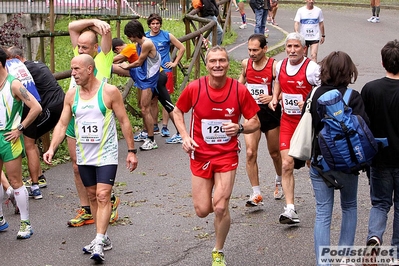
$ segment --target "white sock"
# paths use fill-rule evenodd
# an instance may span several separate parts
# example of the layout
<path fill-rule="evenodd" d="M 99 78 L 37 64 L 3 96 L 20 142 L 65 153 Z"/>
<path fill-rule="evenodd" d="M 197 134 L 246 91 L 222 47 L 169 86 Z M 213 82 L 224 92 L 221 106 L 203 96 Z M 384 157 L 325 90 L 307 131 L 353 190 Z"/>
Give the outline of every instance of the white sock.
<path fill-rule="evenodd" d="M 97 233 L 96 238 L 97 239 L 103 241 L 105 239 L 105 235 Z"/>
<path fill-rule="evenodd" d="M 253 186 L 252 189 L 253 189 L 253 193 L 256 194 L 261 194 L 260 187 L 258 186 Z"/>
<path fill-rule="evenodd" d="M 215 248 L 217 247 L 214 247 L 213 252 L 215 251 L 219 252 L 224 253 L 223 250 L 223 249 L 218 250 L 218 249 Z"/>
<path fill-rule="evenodd" d="M 282 177 L 277 175 L 276 174 L 275 180 L 277 183 L 281 183 L 282 179 Z"/>
<path fill-rule="evenodd" d="M 10 185 L 6 191 L 7 196 L 9 197 L 13 197 L 14 195 L 14 191 L 12 187 Z"/>
<path fill-rule="evenodd" d="M 290 209 L 295 211 L 295 209 L 294 204 L 287 204 L 287 207 L 285 207 L 289 210 Z"/>
<path fill-rule="evenodd" d="M 0 182 L 0 217 L 3 217 L 2 202 L 1 202 L 4 196 L 4 192 L 2 184 Z"/>
<path fill-rule="evenodd" d="M 14 189 L 14 196 L 17 203 L 18 208 L 19 206 L 21 220 L 29 220 L 29 197 L 28 192 L 25 186 L 26 185 L 24 185 L 17 189 Z"/>

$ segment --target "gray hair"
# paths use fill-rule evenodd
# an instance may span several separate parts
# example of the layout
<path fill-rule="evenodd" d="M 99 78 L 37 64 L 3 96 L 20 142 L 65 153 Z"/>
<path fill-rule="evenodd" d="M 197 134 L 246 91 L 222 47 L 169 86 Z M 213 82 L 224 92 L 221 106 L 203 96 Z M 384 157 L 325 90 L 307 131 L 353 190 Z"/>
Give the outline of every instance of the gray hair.
<path fill-rule="evenodd" d="M 304 46 L 305 48 L 306 44 L 305 39 L 301 34 L 296 32 L 293 32 L 288 34 L 285 40 L 285 46 L 289 40 L 296 40 L 300 41 L 300 42 L 303 48 Z"/>
<path fill-rule="evenodd" d="M 217 46 L 214 46 L 208 49 L 206 53 L 205 58 L 206 63 L 207 63 L 208 55 L 210 52 L 223 51 L 226 53 L 228 62 L 229 62 L 229 58 L 228 53 L 225 47 L 219 46 L 220 45 L 215 45 Z"/>
<path fill-rule="evenodd" d="M 8 51 L 10 58 L 16 58 L 17 56 L 21 58 L 25 58 L 24 55 L 24 53 L 22 49 L 18 47 L 14 46 L 13 46 L 9 48 Z"/>

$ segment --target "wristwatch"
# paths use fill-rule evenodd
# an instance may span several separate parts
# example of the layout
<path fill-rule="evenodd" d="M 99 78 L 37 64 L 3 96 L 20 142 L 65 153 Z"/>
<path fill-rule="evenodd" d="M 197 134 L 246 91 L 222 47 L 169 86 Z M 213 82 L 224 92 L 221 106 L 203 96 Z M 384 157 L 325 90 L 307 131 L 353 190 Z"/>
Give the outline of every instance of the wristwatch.
<path fill-rule="evenodd" d="M 242 124 L 239 124 L 239 128 L 237 134 L 241 134 L 244 130 L 244 128 Z"/>
<path fill-rule="evenodd" d="M 136 154 L 137 154 L 137 149 L 136 148 L 134 149 L 128 149 L 128 154 L 130 152 Z"/>
<path fill-rule="evenodd" d="M 23 131 L 25 129 L 23 124 L 19 123 L 21 124 L 18 124 L 17 128 L 19 131 Z"/>

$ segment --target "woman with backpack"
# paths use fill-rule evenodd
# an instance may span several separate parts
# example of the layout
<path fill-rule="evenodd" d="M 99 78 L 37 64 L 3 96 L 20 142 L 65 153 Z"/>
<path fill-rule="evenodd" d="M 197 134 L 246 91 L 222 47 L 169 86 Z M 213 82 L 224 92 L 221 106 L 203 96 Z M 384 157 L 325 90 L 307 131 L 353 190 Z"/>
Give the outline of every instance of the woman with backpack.
<path fill-rule="evenodd" d="M 324 122 L 321 121 L 320 114 L 321 106 L 317 103 L 320 96 L 333 90 L 337 90 L 339 96 L 348 99 L 344 108 L 346 111 L 348 105 L 352 110 L 352 114 L 359 115 L 364 119 L 367 124 L 369 123 L 361 96 L 356 90 L 348 90 L 347 86 L 356 81 L 358 72 L 356 67 L 349 55 L 341 51 L 336 51 L 331 53 L 320 62 L 320 76 L 321 86 L 315 89 L 311 104 L 311 111 L 314 136 L 312 147 L 312 156 L 310 170 L 310 176 L 316 201 L 316 216 L 314 228 L 314 244 L 316 255 L 317 265 L 321 264 L 326 265 L 324 259 L 329 258 L 329 252 L 325 252 L 322 248 L 330 248 L 330 232 L 334 200 L 334 192 L 339 183 L 342 214 L 342 218 L 340 236 L 338 244 L 339 249 L 347 248 L 353 246 L 354 242 L 357 223 L 357 206 L 358 172 L 345 173 L 349 171 L 336 171 L 332 170 L 325 172 L 320 162 L 322 157 L 317 136 L 324 126 Z M 345 261 L 342 265 L 356 265 Z M 344 95 L 347 90 L 350 92 L 350 96 Z M 330 177 L 330 182 L 325 179 L 326 175 Z M 333 264 L 340 263 L 334 261 Z"/>

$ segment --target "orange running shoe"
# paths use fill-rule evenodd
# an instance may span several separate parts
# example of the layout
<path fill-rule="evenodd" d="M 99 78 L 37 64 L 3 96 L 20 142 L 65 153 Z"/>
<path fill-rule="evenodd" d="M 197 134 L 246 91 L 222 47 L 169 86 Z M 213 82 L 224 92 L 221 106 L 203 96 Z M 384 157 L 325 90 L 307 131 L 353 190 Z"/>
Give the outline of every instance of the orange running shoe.
<path fill-rule="evenodd" d="M 259 194 L 252 194 L 249 199 L 246 203 L 246 207 L 253 207 L 261 205 L 263 205 L 263 197 Z"/>
<path fill-rule="evenodd" d="M 82 208 L 77 211 L 77 213 L 78 213 L 76 217 L 68 221 L 68 226 L 73 227 L 79 227 L 84 225 L 93 224 L 94 224 L 95 221 L 94 220 L 92 214 L 88 214 L 84 208 Z"/>

